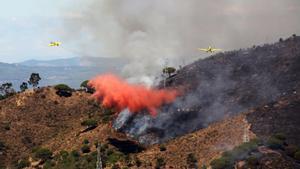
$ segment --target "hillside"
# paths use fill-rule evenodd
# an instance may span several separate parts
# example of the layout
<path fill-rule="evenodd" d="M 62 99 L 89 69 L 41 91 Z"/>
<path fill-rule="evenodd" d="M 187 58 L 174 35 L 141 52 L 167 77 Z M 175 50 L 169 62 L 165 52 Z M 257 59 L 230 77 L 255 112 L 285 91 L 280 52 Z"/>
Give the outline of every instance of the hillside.
<path fill-rule="evenodd" d="M 57 96 L 54 89 L 50 88 L 44 88 L 34 92 L 27 91 L 0 102 L 1 106 L 1 114 L 0 118 L 1 122 L 0 135 L 1 141 L 5 143 L 6 147 L 1 160 L 15 164 L 17 160 L 33 156 L 32 150 L 37 146 L 49 148 L 54 154 L 58 154 L 63 150 L 70 152 L 74 150 L 80 150 L 85 139 L 88 139 L 91 145 L 96 141 L 100 141 L 103 145 L 107 145 L 116 151 L 127 154 L 127 152 L 122 150 L 122 145 L 125 141 L 132 140 L 121 133 L 117 133 L 112 129 L 110 124 L 102 122 L 103 111 L 90 97 L 90 95 L 83 92 L 75 92 L 72 97 L 66 98 Z M 244 142 L 245 138 L 249 139 L 258 137 L 267 139 L 273 134 L 279 132 L 284 132 L 287 136 L 288 142 L 299 145 L 300 140 L 297 134 L 299 132 L 298 113 L 300 102 L 300 95 L 296 93 L 295 94 L 283 97 L 276 101 L 241 114 L 232 118 L 228 118 L 216 123 L 212 124 L 208 127 L 190 134 L 171 140 L 163 144 L 148 146 L 143 150 L 128 155 L 129 161 L 122 159 L 118 162 L 120 166 L 129 166 L 131 168 L 154 168 L 159 158 L 164 159 L 167 168 L 183 168 L 188 166 L 187 158 L 189 154 L 193 154 L 197 160 L 198 166 L 209 165 L 210 161 L 220 156 L 225 151 L 230 150 Z M 79 134 L 85 128 L 79 124 L 90 117 L 99 120 L 99 125 L 94 129 L 85 133 Z M 118 146 L 113 144 L 109 139 L 115 139 L 120 141 Z M 10 130 L 5 129 L 6 123 L 9 123 Z M 137 159 L 141 162 L 138 167 L 136 163 Z M 92 153 L 97 150 L 91 146 Z M 266 122 L 271 120 L 277 123 Z M 287 121 L 291 125 L 286 125 Z M 132 147 L 137 146 L 133 143 Z M 166 148 L 163 151 L 161 147 Z"/>
<path fill-rule="evenodd" d="M 201 59 L 180 69 L 173 75 L 161 83 L 160 88 L 166 87 L 179 88 L 184 89 L 184 95 L 180 97 L 172 104 L 164 106 L 160 111 L 159 115 L 154 119 L 144 115 L 137 115 L 131 118 L 122 130 L 127 133 L 133 135 L 142 142 L 153 143 L 162 142 L 200 129 L 206 127 L 211 123 L 222 119 L 225 117 L 232 116 L 258 106 L 263 105 L 276 100 L 280 97 L 292 93 L 300 87 L 300 36 L 294 36 L 273 44 L 266 44 L 262 46 L 254 46 L 251 48 L 219 53 L 205 59 Z M 155 136 L 155 139 L 147 139 L 148 134 L 151 137 Z M 143 130 L 138 129 L 143 128 Z"/>
<path fill-rule="evenodd" d="M 274 134 L 283 132 L 287 139 L 286 142 L 290 144 L 300 145 L 299 131 L 300 125 L 299 121 L 300 99 L 300 95 L 295 92 L 294 94 L 280 98 L 280 99 L 269 104 L 255 108 L 247 112 L 241 114 L 210 125 L 206 128 L 200 130 L 196 132 L 180 137 L 165 143 L 166 151 L 163 152 L 159 151 L 159 145 L 154 146 L 146 151 L 139 154 L 139 157 L 146 160 L 155 161 L 156 158 L 161 157 L 165 159 L 167 164 L 176 168 L 175 166 L 186 166 L 186 160 L 185 160 L 189 153 L 194 153 L 200 166 L 203 164 L 207 164 L 214 158 L 218 156 L 223 152 L 231 149 L 238 145 L 242 144 L 245 138 L 248 137 L 248 139 L 255 138 L 259 138 L 266 140 Z M 299 167 L 299 162 L 297 166 Z"/>
<path fill-rule="evenodd" d="M 8 148 L 5 154 L 8 160 L 19 159 L 22 155 L 30 153 L 31 149 L 42 144 L 51 139 L 61 134 L 67 133 L 71 131 L 75 128 L 80 128 L 80 122 L 87 117 L 89 112 L 94 114 L 102 111 L 95 105 L 93 100 L 88 99 L 85 93 L 76 93 L 70 98 L 62 98 L 56 95 L 53 88 L 43 88 L 34 92 L 30 90 L 7 99 L 0 101 L 0 119 L 1 123 L 0 134 L 1 141 L 3 141 Z M 5 129 L 5 125 L 9 125 L 9 130 Z"/>
<path fill-rule="evenodd" d="M 131 115 L 130 119 L 115 117 L 113 111 L 102 107 L 89 94 L 82 91 L 73 91 L 72 97 L 61 97 L 56 94 L 56 89 L 48 87 L 22 92 L 0 101 L 0 168 L 6 166 L 13 168 L 28 166 L 35 168 L 42 167 L 52 169 L 90 169 L 95 168 L 99 149 L 104 168 L 192 168 L 208 166 L 212 164 L 225 165 L 229 168 L 235 167 L 240 169 L 249 168 L 253 169 L 260 168 L 276 169 L 280 168 L 295 169 L 299 168 L 300 160 L 299 113 L 300 107 L 300 37 L 292 37 L 271 45 L 265 45 L 237 51 L 219 53 L 209 58 L 197 61 L 180 69 L 176 74 L 166 79 L 166 87 L 179 88 L 184 89 L 184 94 L 173 103 L 162 107 L 157 117 L 150 117 L 143 113 Z M 124 120 L 124 124 L 118 132 L 113 128 L 114 124 L 111 119 Z M 158 88 L 164 88 L 163 82 Z"/>

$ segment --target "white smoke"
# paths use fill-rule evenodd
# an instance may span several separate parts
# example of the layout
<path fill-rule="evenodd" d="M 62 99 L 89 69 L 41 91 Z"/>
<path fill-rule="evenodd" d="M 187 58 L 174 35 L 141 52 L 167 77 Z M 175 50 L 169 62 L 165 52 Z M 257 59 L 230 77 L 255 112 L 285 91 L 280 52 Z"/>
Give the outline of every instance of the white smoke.
<path fill-rule="evenodd" d="M 66 20 L 67 30 L 64 31 L 64 36 L 66 41 L 75 41 L 79 49 L 88 56 L 122 57 L 128 59 L 129 64 L 124 67 L 123 72 L 123 76 L 138 79 L 147 79 L 147 83 L 151 82 L 154 76 L 162 70 L 168 59 L 168 66 L 175 66 L 186 64 L 195 59 L 208 56 L 196 50 L 199 47 L 206 47 L 210 45 L 227 50 L 238 48 L 251 46 L 254 44 L 266 42 L 275 41 L 280 37 L 285 37 L 300 32 L 299 20 L 300 12 L 300 0 L 246 0 L 242 1 L 238 0 L 190 0 L 186 1 L 182 0 L 92 0 L 85 6 L 81 6 L 82 10 L 73 9 L 80 17 Z"/>

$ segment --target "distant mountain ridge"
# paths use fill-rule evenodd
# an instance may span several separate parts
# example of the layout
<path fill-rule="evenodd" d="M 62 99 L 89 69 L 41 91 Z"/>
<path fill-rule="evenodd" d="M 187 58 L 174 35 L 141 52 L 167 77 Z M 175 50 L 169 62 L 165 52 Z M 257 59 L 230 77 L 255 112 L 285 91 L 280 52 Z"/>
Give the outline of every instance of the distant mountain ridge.
<path fill-rule="evenodd" d="M 127 63 L 126 62 L 124 59 L 120 58 L 114 58 L 94 57 L 73 57 L 71 58 L 56 59 L 50 60 L 38 60 L 34 59 L 28 60 L 21 62 L 15 64 L 17 64 L 25 66 L 29 66 L 34 67 L 34 66 L 51 67 L 61 67 L 80 66 L 101 66 L 105 65 L 110 66 L 114 66 L 114 64 L 118 64 L 118 65 Z"/>
<path fill-rule="evenodd" d="M 19 63 L 18 64 L 26 66 L 41 66 L 54 67 L 58 66 L 58 67 L 75 66 L 80 66 L 80 58 L 78 57 L 73 57 L 71 58 L 58 59 L 50 60 L 37 60 L 33 59 L 24 61 Z"/>
<path fill-rule="evenodd" d="M 35 60 L 30 60 L 18 63 L 9 64 L 0 62 L 0 84 L 5 82 L 9 82 L 13 83 L 14 88 L 18 90 L 20 83 L 28 81 L 30 74 L 34 72 L 39 73 L 42 79 L 39 86 L 43 86 L 54 85 L 60 83 L 64 83 L 74 88 L 78 88 L 81 82 L 99 74 L 106 73 L 106 72 L 119 73 L 122 69 L 122 67 L 126 64 L 125 60 L 117 58 L 85 58 L 73 57 L 75 58 L 59 59 L 45 61 Z"/>

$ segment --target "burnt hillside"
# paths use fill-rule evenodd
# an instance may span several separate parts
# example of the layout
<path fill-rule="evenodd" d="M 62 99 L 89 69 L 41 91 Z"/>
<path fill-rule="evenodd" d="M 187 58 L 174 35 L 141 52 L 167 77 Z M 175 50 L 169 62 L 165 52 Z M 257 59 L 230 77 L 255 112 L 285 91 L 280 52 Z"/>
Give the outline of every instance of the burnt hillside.
<path fill-rule="evenodd" d="M 162 144 L 156 144 L 151 146 L 144 151 L 137 153 L 137 155 L 142 161 L 142 168 L 150 168 L 155 165 L 156 158 L 163 158 L 166 163 L 166 168 L 188 168 L 187 160 L 188 154 L 194 154 L 199 168 L 203 165 L 209 166 L 210 162 L 214 159 L 219 158 L 224 152 L 232 150 L 237 146 L 241 145 L 245 142 L 245 138 L 257 140 L 261 140 L 264 145 L 273 134 L 281 133 L 286 137 L 285 144 L 292 145 L 299 145 L 300 143 L 299 133 L 300 125 L 299 109 L 300 103 L 300 90 L 288 95 L 280 97 L 275 101 L 268 104 L 259 106 L 235 116 L 226 118 L 218 122 L 214 122 L 207 127 L 180 137 L 177 137 Z M 238 160 L 234 161 L 233 165 L 236 165 L 242 161 L 243 166 L 239 168 L 249 168 L 253 169 L 262 168 L 268 168 L 273 169 L 281 168 L 294 169 L 299 168 L 299 162 L 286 155 L 288 151 L 288 146 L 280 150 L 271 150 L 261 143 L 253 152 L 248 154 L 243 152 L 245 155 Z M 257 155 L 258 162 L 249 166 L 246 159 L 253 155 Z M 161 147 L 165 147 L 166 151 L 161 151 Z M 259 149 L 265 149 L 268 151 L 263 151 Z"/>
<path fill-rule="evenodd" d="M 167 87 L 183 87 L 185 91 L 183 96 L 177 99 L 175 103 L 166 106 L 161 109 L 159 115 L 154 119 L 143 115 L 139 115 L 129 118 L 130 119 L 122 130 L 138 138 L 141 142 L 148 143 L 152 143 L 159 142 L 200 129 L 213 122 L 238 113 L 276 100 L 276 98 L 292 93 L 300 87 L 300 36 L 294 36 L 273 44 L 268 44 L 261 46 L 254 46 L 250 48 L 216 54 L 208 58 L 199 60 L 178 70 L 177 74 L 167 79 L 165 83 Z M 163 83 L 158 87 L 163 88 Z"/>
<path fill-rule="evenodd" d="M 287 139 L 286 141 L 291 144 L 300 145 L 300 135 L 299 137 L 300 129 L 300 111 L 299 113 L 300 107 L 300 90 L 294 91 L 292 95 L 282 97 L 279 101 L 269 103 L 259 108 L 252 110 L 247 116 L 247 120 L 251 125 L 251 130 L 259 137 L 265 139 L 269 137 L 273 133 L 284 133 Z"/>

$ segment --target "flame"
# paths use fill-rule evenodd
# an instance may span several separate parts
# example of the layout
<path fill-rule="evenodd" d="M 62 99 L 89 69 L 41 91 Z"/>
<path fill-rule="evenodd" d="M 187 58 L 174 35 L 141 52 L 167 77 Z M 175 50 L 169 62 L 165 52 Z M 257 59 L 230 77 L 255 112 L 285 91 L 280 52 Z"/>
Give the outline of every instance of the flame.
<path fill-rule="evenodd" d="M 174 101 L 178 95 L 178 92 L 175 90 L 160 89 L 162 90 L 148 88 L 142 85 L 130 84 L 116 76 L 112 74 L 107 74 L 99 76 L 94 78 L 89 81 L 88 85 L 95 89 L 95 93 L 91 96 L 101 102 L 104 107 L 109 108 L 115 108 L 119 112 L 127 108 L 132 112 L 136 113 L 142 110 L 146 110 L 153 116 L 157 116 L 157 109 L 164 104 L 170 103 Z"/>

